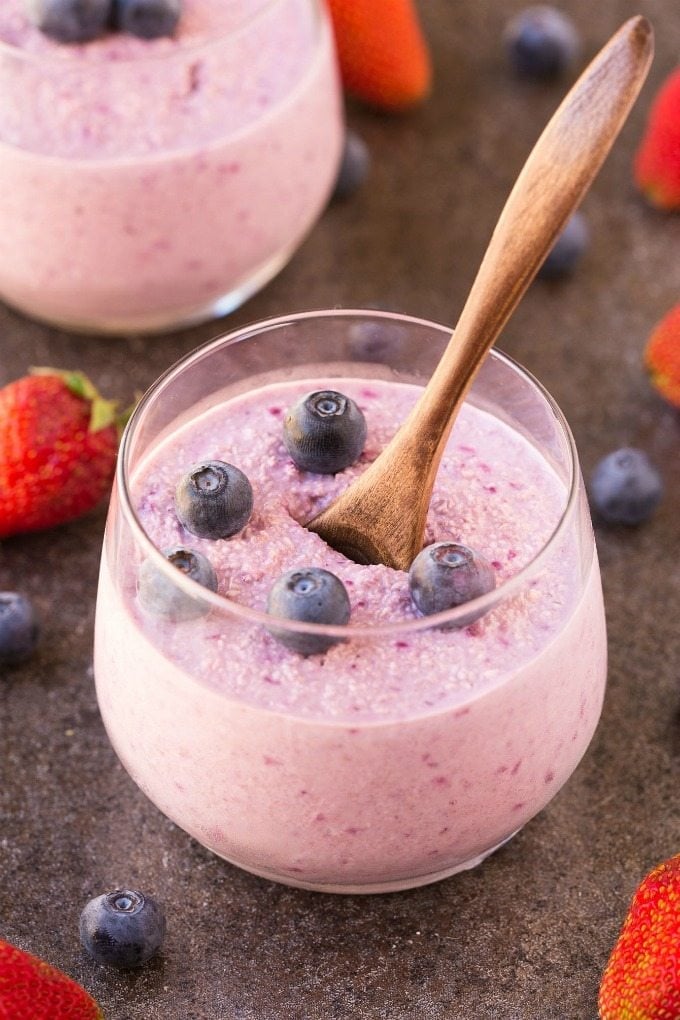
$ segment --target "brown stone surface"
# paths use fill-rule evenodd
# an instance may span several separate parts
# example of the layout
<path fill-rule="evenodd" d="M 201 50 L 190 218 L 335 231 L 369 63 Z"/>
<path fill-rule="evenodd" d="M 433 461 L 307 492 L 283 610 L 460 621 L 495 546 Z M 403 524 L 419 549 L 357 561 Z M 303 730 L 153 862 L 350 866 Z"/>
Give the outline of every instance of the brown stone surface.
<path fill-rule="evenodd" d="M 680 296 L 680 216 L 662 216 L 646 206 L 631 184 L 630 163 L 653 92 L 680 55 L 680 15 L 676 0 L 566 1 L 591 55 L 624 19 L 639 10 L 656 24 L 658 53 L 642 97 L 583 207 L 592 228 L 592 246 L 571 280 L 533 285 L 498 344 L 542 379 L 572 422 L 586 475 L 600 456 L 623 443 L 644 446 L 664 470 L 667 497 L 651 523 L 634 530 L 597 528 L 609 622 L 610 658 L 609 687 L 600 728 L 582 765 L 553 803 L 483 867 L 421 890 L 375 897 L 337 897 L 297 891 L 249 876 L 211 856 L 158 812 L 135 787 L 116 760 L 100 721 L 92 684 L 92 628 L 104 510 L 54 532 L 7 540 L 0 547 L 0 588 L 22 589 L 34 597 L 45 623 L 42 644 L 33 661 L 2 676 L 0 684 L 0 935 L 66 969 L 99 999 L 109 1020 L 281 1019 L 595 1020 L 598 981 L 635 885 L 649 867 L 680 849 L 679 768 L 680 610 L 680 417 L 654 394 L 641 369 L 640 353 L 649 328 Z M 563 86 L 520 83 L 507 71 L 500 40 L 504 21 L 521 3 L 483 0 L 423 0 L 422 9 L 437 69 L 434 96 L 421 110 L 400 119 L 350 107 L 349 121 L 369 143 L 374 160 L 370 181 L 353 199 L 329 209 L 282 275 L 229 319 L 156 339 L 75 337 L 30 321 L 0 305 L 0 383 L 12 380 L 33 363 L 82 368 L 106 391 L 128 400 L 178 357 L 224 328 L 269 315 L 311 307 L 378 305 L 453 324 L 502 204 L 528 150 L 562 94 Z M 118 884 L 134 884 L 162 898 L 170 921 L 163 955 L 138 973 L 126 975 L 100 968 L 83 954 L 77 936 L 78 915 L 88 897 Z"/>

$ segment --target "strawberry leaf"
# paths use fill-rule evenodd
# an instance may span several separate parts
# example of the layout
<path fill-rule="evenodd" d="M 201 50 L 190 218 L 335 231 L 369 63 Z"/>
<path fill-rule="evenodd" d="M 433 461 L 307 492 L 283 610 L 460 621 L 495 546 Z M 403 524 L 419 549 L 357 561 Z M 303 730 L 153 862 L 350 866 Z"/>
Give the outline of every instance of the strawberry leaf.
<path fill-rule="evenodd" d="M 85 374 L 79 371 L 57 369 L 46 367 L 32 367 L 30 371 L 32 375 L 53 376 L 60 378 L 69 391 L 77 397 L 91 404 L 89 426 L 89 432 L 97 432 L 115 423 L 120 430 L 117 415 L 118 402 L 102 397 L 94 385 Z"/>

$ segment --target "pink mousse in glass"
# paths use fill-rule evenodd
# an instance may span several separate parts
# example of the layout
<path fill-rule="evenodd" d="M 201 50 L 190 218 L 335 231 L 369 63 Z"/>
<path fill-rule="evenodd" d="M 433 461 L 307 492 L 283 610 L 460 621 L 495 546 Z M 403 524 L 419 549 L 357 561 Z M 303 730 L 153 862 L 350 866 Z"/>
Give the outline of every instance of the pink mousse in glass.
<path fill-rule="evenodd" d="M 407 317 L 369 312 L 326 312 L 269 320 L 215 341 L 186 358 L 156 383 L 139 405 L 124 439 L 104 547 L 97 612 L 95 673 L 100 709 L 113 745 L 132 777 L 159 808 L 212 851 L 252 872 L 300 887 L 341 892 L 389 891 L 424 884 L 477 864 L 550 802 L 586 751 L 600 715 L 606 672 L 606 639 L 599 569 L 576 453 L 567 425 L 552 400 L 526 372 L 496 351 L 489 356 L 454 427 L 432 497 L 425 541 L 458 541 L 482 553 L 493 567 L 497 587 L 469 604 L 424 618 L 411 601 L 407 573 L 386 567 L 357 565 L 303 526 L 375 458 L 410 410 L 450 333 L 443 327 Z M 366 447 L 356 463 L 334 475 L 298 470 L 282 442 L 286 410 L 308 391 L 331 388 L 354 399 L 367 420 Z M 266 608 L 269 589 L 284 570 L 321 567 L 343 580 L 352 606 L 349 624 L 336 627 L 275 621 L 279 628 L 343 638 L 320 654 L 300 655 L 272 634 Z M 195 463 L 220 459 L 241 468 L 253 487 L 253 512 L 245 528 L 226 540 L 199 539 L 180 524 L 175 507 L 175 486 Z M 192 611 L 175 621 L 149 611 L 140 598 L 140 570 L 158 570 Z M 185 546 L 207 557 L 217 576 L 217 592 L 208 591 L 167 563 L 159 550 Z"/>
<path fill-rule="evenodd" d="M 149 40 L 114 31 L 83 44 L 62 43 L 49 38 L 27 20 L 21 0 L 1 0 L 0 15 L 0 298 L 30 315 L 75 330 L 113 333 L 159 331 L 227 312 L 268 281 L 287 262 L 325 206 L 337 172 L 342 136 L 340 94 L 330 26 L 323 5 L 314 0 L 185 0 L 174 36 Z"/>

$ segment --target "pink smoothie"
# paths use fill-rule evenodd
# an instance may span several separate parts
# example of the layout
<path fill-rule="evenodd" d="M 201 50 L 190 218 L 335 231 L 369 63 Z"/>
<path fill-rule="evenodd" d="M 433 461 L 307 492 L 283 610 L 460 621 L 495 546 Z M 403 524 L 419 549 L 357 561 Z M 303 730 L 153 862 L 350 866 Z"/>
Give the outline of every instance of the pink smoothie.
<path fill-rule="evenodd" d="M 411 384 L 334 378 L 274 384 L 220 403 L 175 429 L 151 450 L 132 480 L 132 497 L 140 523 L 159 549 L 185 543 L 207 555 L 219 576 L 219 594 L 248 610 L 264 611 L 270 585 L 287 568 L 322 566 L 343 579 L 353 605 L 350 626 L 362 628 L 360 636 L 305 658 L 281 646 L 253 613 L 213 609 L 200 618 L 172 625 L 143 611 L 137 599 L 137 562 L 112 562 L 105 546 L 97 617 L 96 676 L 101 712 L 114 747 L 135 780 L 160 809 L 213 851 L 256 873 L 312 888 L 366 891 L 415 885 L 474 864 L 523 825 L 552 798 L 577 765 L 591 738 L 600 714 L 605 677 L 605 635 L 599 572 L 591 541 L 585 556 L 572 530 L 556 540 L 525 583 L 519 576 L 551 537 L 565 508 L 566 487 L 529 441 L 486 411 L 467 403 L 457 421 L 439 472 L 428 521 L 427 540 L 459 540 L 484 554 L 492 563 L 502 597 L 484 617 L 462 629 L 434 628 L 413 609 L 405 573 L 383 566 L 361 566 L 346 559 L 302 526 L 378 454 L 411 407 L 419 390 Z M 360 462 L 334 477 L 298 471 L 281 442 L 284 410 L 306 391 L 329 386 L 353 397 L 365 413 L 369 436 Z M 186 534 L 174 515 L 173 490 L 189 466 L 203 459 L 226 459 L 248 474 L 254 493 L 254 513 L 242 533 L 215 543 Z"/>
<path fill-rule="evenodd" d="M 26 21 L 20 0 L 2 0 L 0 7 L 0 297 L 32 315 L 73 328 L 112 331 L 156 330 L 229 310 L 264 283 L 287 261 L 323 208 L 335 177 L 341 143 L 341 113 L 332 38 L 327 18 L 312 0 L 186 0 L 176 37 L 149 41 L 114 32 L 83 46 L 54 43 Z"/>

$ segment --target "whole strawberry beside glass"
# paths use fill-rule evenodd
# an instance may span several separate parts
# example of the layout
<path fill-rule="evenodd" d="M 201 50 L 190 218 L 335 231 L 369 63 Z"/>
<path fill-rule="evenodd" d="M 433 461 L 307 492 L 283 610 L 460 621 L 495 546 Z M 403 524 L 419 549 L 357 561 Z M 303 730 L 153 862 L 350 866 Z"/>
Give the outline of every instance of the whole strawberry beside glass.
<path fill-rule="evenodd" d="M 115 401 L 104 399 L 83 373 L 53 369 L 34 369 L 32 373 L 0 388 L 0 538 L 48 528 L 77 518 L 95 507 L 109 491 L 115 466 L 120 430 L 124 420 Z"/>
<path fill-rule="evenodd" d="M 81 985 L 46 961 L 0 938 L 0 1017 L 16 1020 L 104 1020 L 103 1014 L 96 1002 Z"/>
<path fill-rule="evenodd" d="M 600 1020 L 676 1020 L 680 1015 L 680 853 L 660 864 L 647 874 L 634 893 L 623 927 L 603 975 L 598 1000 Z"/>
<path fill-rule="evenodd" d="M 656 208 L 669 212 L 680 210 L 680 67 L 677 67 L 662 83 L 651 105 L 645 130 L 635 155 L 633 173 L 636 184 L 649 203 Z"/>

